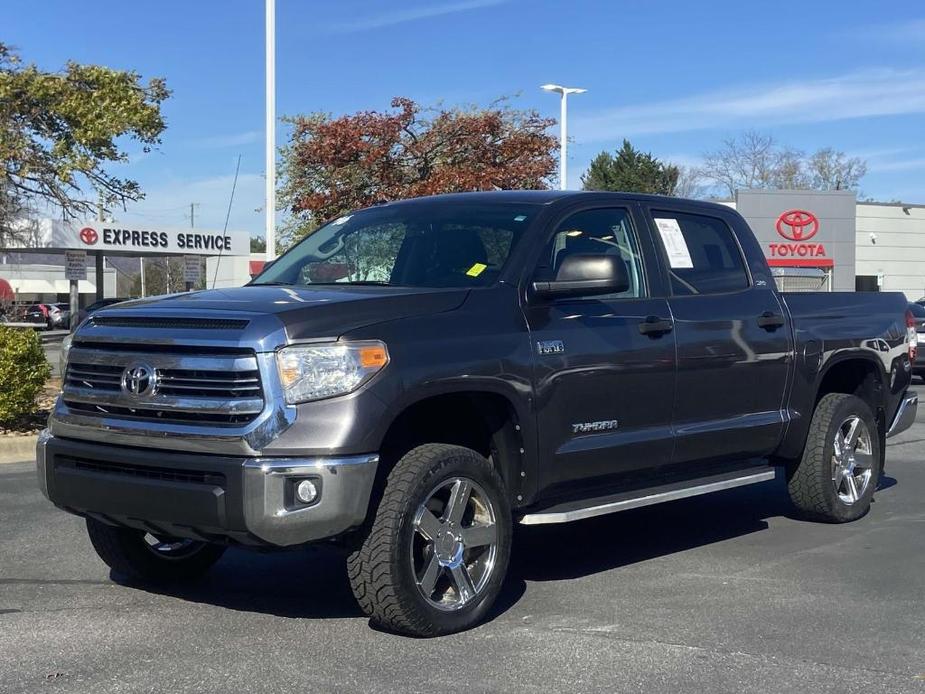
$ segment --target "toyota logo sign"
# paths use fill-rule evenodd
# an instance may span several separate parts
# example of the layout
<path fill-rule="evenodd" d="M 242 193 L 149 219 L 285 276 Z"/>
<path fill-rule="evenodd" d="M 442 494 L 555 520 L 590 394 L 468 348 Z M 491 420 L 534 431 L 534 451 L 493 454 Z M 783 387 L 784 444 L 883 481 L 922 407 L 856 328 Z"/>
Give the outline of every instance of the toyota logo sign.
<path fill-rule="evenodd" d="M 779 235 L 787 239 L 794 241 L 805 241 L 815 236 L 819 229 L 819 220 L 812 212 L 794 209 L 782 213 L 777 220 L 776 224 L 776 228 Z"/>
<path fill-rule="evenodd" d="M 79 237 L 82 242 L 87 245 L 95 245 L 99 239 L 99 235 L 97 231 L 90 227 L 85 227 L 80 230 Z"/>
<path fill-rule="evenodd" d="M 137 398 L 150 396 L 155 394 L 157 383 L 157 374 L 155 369 L 147 364 L 143 363 L 135 363 L 124 369 L 121 380 L 122 392 L 129 396 Z"/>

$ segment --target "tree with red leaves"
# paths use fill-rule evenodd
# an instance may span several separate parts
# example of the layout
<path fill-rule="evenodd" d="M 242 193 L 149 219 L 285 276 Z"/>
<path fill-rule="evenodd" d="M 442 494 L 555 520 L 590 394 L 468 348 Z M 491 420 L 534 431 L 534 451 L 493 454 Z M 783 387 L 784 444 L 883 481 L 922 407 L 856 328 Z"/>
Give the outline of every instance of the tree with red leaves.
<path fill-rule="evenodd" d="M 280 201 L 292 214 L 287 235 L 291 242 L 321 223 L 351 210 L 384 201 L 442 193 L 504 189 L 546 189 L 556 166 L 557 139 L 546 132 L 556 121 L 540 117 L 534 110 L 516 110 L 499 101 L 486 108 L 425 109 L 408 98 L 394 98 L 391 112 L 365 111 L 335 118 L 319 113 L 285 119 L 293 126 L 290 143 L 282 150 Z"/>

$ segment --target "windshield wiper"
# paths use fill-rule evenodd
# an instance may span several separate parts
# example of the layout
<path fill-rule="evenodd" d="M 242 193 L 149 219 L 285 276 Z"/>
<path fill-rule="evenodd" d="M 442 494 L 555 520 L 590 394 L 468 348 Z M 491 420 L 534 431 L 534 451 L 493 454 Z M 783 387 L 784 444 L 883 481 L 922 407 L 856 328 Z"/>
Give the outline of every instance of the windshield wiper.
<path fill-rule="evenodd" d="M 267 282 L 251 283 L 250 286 L 294 286 L 295 283 L 291 282 L 281 281 L 275 281 L 271 282 Z"/>

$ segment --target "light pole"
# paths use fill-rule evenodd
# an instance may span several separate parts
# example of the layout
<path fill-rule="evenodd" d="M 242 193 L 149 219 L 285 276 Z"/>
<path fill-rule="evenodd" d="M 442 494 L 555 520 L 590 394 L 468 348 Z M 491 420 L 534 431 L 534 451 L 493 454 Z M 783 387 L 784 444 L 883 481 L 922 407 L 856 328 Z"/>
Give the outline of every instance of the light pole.
<path fill-rule="evenodd" d="M 266 191 L 265 235 L 266 243 L 266 260 L 270 261 L 276 258 L 275 201 L 275 100 L 275 0 L 265 0 L 265 99 L 266 141 L 265 145 Z"/>
<path fill-rule="evenodd" d="M 571 88 L 553 84 L 544 84 L 541 88 L 546 91 L 559 93 L 560 95 L 560 190 L 567 190 L 567 96 L 570 94 L 579 94 L 588 91 L 582 88 Z"/>

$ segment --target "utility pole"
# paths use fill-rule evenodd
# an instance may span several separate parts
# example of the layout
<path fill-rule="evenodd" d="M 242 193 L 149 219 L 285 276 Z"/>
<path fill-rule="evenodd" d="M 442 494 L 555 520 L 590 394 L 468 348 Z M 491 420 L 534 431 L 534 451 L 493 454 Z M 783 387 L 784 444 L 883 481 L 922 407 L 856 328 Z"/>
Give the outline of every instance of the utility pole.
<path fill-rule="evenodd" d="M 201 204 L 196 202 L 190 202 L 190 211 L 189 215 L 190 223 L 191 228 L 195 228 L 195 208 Z"/>
<path fill-rule="evenodd" d="M 191 228 L 195 228 L 195 209 L 200 203 L 190 202 L 190 224 Z M 192 289 L 193 283 L 186 280 L 185 285 L 185 291 L 189 293 Z M 186 272 L 185 267 L 186 262 L 186 258 L 184 256 L 184 276 Z"/>

